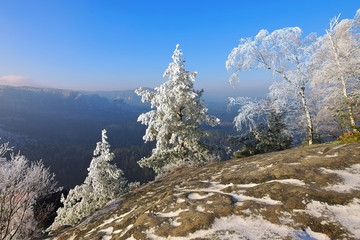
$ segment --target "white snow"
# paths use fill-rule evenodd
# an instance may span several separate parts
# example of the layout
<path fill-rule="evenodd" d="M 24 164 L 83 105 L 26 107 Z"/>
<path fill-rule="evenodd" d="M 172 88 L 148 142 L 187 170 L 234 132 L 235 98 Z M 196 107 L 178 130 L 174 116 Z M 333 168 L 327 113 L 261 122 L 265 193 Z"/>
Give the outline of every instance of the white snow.
<path fill-rule="evenodd" d="M 331 190 L 339 192 L 349 192 L 352 190 L 360 190 L 360 164 L 355 164 L 350 167 L 343 170 L 333 170 L 329 169 L 321 168 L 322 171 L 326 173 L 336 174 L 340 176 L 343 180 L 343 182 L 335 185 L 329 186 L 325 189 L 330 190 Z"/>
<path fill-rule="evenodd" d="M 226 188 L 230 186 L 234 186 L 234 184 L 225 184 L 227 185 L 220 184 L 216 182 L 212 182 L 210 187 L 209 188 L 205 188 L 193 189 L 187 191 L 193 192 L 188 195 L 188 199 L 194 200 L 203 199 L 208 197 L 214 194 L 214 193 L 218 193 L 230 196 L 230 197 L 238 202 L 237 205 L 241 205 L 241 202 L 248 200 L 250 200 L 262 203 L 269 205 L 282 205 L 281 201 L 274 200 L 269 197 L 270 196 L 265 196 L 261 198 L 257 198 L 244 195 L 238 192 L 228 193 L 222 192 L 221 190 Z M 197 192 L 205 192 L 206 194 L 205 195 L 201 195 Z M 252 184 L 251 186 L 256 186 L 256 184 Z M 245 184 L 248 188 L 250 185 Z"/>
<path fill-rule="evenodd" d="M 306 207 L 306 212 L 309 214 L 319 218 L 321 217 L 325 218 L 329 221 L 333 222 L 337 222 L 344 226 L 350 233 L 354 234 L 355 238 L 360 238 L 360 199 L 355 198 L 353 201 L 346 205 L 329 205 L 326 203 L 315 201 L 311 201 Z"/>
<path fill-rule="evenodd" d="M 325 155 L 326 159 L 327 158 L 337 157 L 338 156 L 338 152 L 336 152 L 332 155 Z"/>
<path fill-rule="evenodd" d="M 176 202 L 179 203 L 185 202 L 185 199 L 178 198 Z"/>
<path fill-rule="evenodd" d="M 272 180 L 265 183 L 277 182 L 285 184 L 295 185 L 299 186 L 303 186 L 306 184 L 302 181 L 297 179 L 282 179 L 278 180 Z"/>
<path fill-rule="evenodd" d="M 205 212 L 205 209 L 203 207 L 199 206 L 197 206 L 196 209 L 196 211 L 201 212 Z"/>
<path fill-rule="evenodd" d="M 310 227 L 308 227 L 302 232 L 298 232 L 296 236 L 303 240 L 330 240 L 330 239 L 327 235 L 320 233 L 312 231 Z"/>
<path fill-rule="evenodd" d="M 165 213 L 157 213 L 155 214 L 159 217 L 167 218 L 176 217 L 182 212 L 188 211 L 188 209 L 177 209 L 179 210 Z"/>
<path fill-rule="evenodd" d="M 223 239 L 234 239 L 232 240 L 241 239 L 282 239 L 288 237 L 292 239 L 311 239 L 328 240 L 329 238 L 325 235 L 320 233 L 314 232 L 308 227 L 305 232 L 301 230 L 297 230 L 287 226 L 274 224 L 264 219 L 260 216 L 243 217 L 234 215 L 229 217 L 216 218 L 213 224 L 209 229 L 196 231 L 184 237 L 174 237 L 174 236 L 166 238 L 158 236 L 154 233 L 154 229 L 147 230 L 146 233 L 148 239 L 165 240 L 169 239 L 176 240 L 184 240 L 196 238 Z"/>
<path fill-rule="evenodd" d="M 333 149 L 335 150 L 340 148 L 344 146 L 346 146 L 346 144 L 341 144 L 343 145 L 339 145 L 332 148 Z"/>
<path fill-rule="evenodd" d="M 203 194 L 205 195 L 201 195 L 197 193 L 190 193 L 187 197 L 188 199 L 193 200 L 198 200 L 203 199 L 209 197 L 213 195 L 213 193 L 209 192 L 211 193 Z"/>
<path fill-rule="evenodd" d="M 106 220 L 104 220 L 104 222 L 98 226 L 98 228 L 102 228 L 104 226 L 110 223 L 111 223 L 117 219 L 117 217 L 113 217 L 111 218 L 110 218 Z"/>
<path fill-rule="evenodd" d="M 101 238 L 103 239 L 101 240 L 109 240 L 113 237 L 111 235 L 113 232 L 113 227 L 108 227 L 108 228 L 100 230 L 100 232 L 104 232 L 107 234 Z"/>
<path fill-rule="evenodd" d="M 133 224 L 131 224 L 126 227 L 126 228 L 120 236 L 121 237 L 125 235 L 128 231 L 129 230 L 133 227 Z"/>
<path fill-rule="evenodd" d="M 237 187 L 242 188 L 251 188 L 256 186 L 259 184 L 254 183 L 250 183 L 248 184 L 240 184 L 236 185 Z"/>
<path fill-rule="evenodd" d="M 176 218 L 174 220 L 170 222 L 171 225 L 175 227 L 182 225 L 180 224 L 182 223 L 177 221 L 180 219 Z"/>
<path fill-rule="evenodd" d="M 130 210 L 130 211 L 123 214 L 119 216 L 117 216 L 115 220 L 116 220 L 116 223 L 121 222 L 123 218 L 133 212 L 136 208 L 137 207 L 135 207 Z"/>

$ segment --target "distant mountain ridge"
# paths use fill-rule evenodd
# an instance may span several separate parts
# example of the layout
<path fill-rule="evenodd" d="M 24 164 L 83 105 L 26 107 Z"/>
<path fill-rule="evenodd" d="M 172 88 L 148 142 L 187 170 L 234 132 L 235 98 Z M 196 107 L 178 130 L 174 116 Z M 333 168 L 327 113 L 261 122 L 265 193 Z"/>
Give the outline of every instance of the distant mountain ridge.
<path fill-rule="evenodd" d="M 46 166 L 50 166 L 55 173 L 60 185 L 69 188 L 82 182 L 86 175 L 86 170 L 91 160 L 95 145 L 100 139 L 101 130 L 105 128 L 108 130 L 109 141 L 117 156 L 117 163 L 124 171 L 127 178 L 131 181 L 145 181 L 154 177 L 148 169 L 142 169 L 137 165 L 137 161 L 150 154 L 154 142 L 145 145 L 142 138 L 145 132 L 145 127 L 136 120 L 141 113 L 149 111 L 151 105 L 142 103 L 140 98 L 135 94 L 133 90 L 88 92 L 46 88 L 0 86 L 0 135 L 1 141 L 7 141 L 31 160 L 43 160 Z M 209 108 L 209 113 L 221 118 L 223 125 L 206 130 L 216 131 L 216 141 L 226 139 L 225 135 L 234 130 L 232 124 L 232 120 L 237 111 L 228 112 L 226 107 L 227 103 L 225 99 L 224 102 L 205 102 L 205 106 Z"/>
<path fill-rule="evenodd" d="M 144 127 L 136 121 L 139 114 L 148 110 L 148 106 L 129 104 L 127 100 L 122 100 L 121 96 L 132 96 L 129 91 L 124 91 L 123 95 L 117 95 L 117 99 L 112 100 L 98 94 L 67 90 L 43 88 L 0 86 L 0 135 L 1 141 L 9 141 L 11 146 L 15 146 L 15 151 L 19 150 L 31 160 L 43 159 L 46 166 L 50 166 L 51 170 L 55 172 L 60 185 L 68 188 L 82 182 L 86 175 L 86 170 L 91 160 L 93 151 L 100 138 L 102 129 L 106 128 L 109 132 L 109 138 L 114 151 L 119 153 L 117 163 L 127 170 L 128 177 L 133 180 L 137 174 L 141 181 L 144 172 L 135 162 L 143 156 L 138 153 L 147 155 L 151 148 L 143 143 L 142 136 L 145 131 Z M 123 155 L 125 148 L 133 148 L 132 152 L 126 151 L 127 156 Z M 122 165 L 127 158 L 127 166 Z M 132 161 L 128 162 L 131 157 Z"/>

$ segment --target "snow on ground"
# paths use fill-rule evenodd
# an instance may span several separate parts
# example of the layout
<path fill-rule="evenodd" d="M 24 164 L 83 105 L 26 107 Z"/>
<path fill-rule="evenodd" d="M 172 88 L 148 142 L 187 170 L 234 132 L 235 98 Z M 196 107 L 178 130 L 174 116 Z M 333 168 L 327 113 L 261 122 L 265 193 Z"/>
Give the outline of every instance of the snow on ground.
<path fill-rule="evenodd" d="M 282 239 L 289 236 L 291 239 L 306 240 L 314 239 L 323 240 L 328 240 L 329 238 L 324 234 L 315 232 L 308 228 L 304 230 L 297 230 L 287 226 L 274 224 L 264 219 L 260 216 L 243 217 L 234 215 L 229 217 L 224 217 L 216 219 L 210 228 L 205 230 L 199 230 L 184 237 L 176 237 L 172 236 L 167 238 L 158 236 L 154 233 L 154 229 L 146 230 L 147 238 L 157 240 L 165 240 L 169 239 L 174 240 L 185 240 L 199 238 L 224 239 Z"/>
<path fill-rule="evenodd" d="M 196 209 L 196 211 L 201 212 L 205 212 L 205 209 L 203 207 L 199 206 L 197 206 Z"/>
<path fill-rule="evenodd" d="M 208 193 L 204 195 L 201 195 L 197 193 L 190 193 L 187 197 L 188 199 L 193 200 L 198 200 L 206 198 L 211 196 L 214 194 L 211 192 Z"/>
<path fill-rule="evenodd" d="M 124 236 L 133 226 L 133 224 L 128 225 L 122 232 L 121 230 L 121 234 L 120 237 Z"/>
<path fill-rule="evenodd" d="M 360 164 L 356 164 L 349 167 L 351 168 L 347 168 L 344 170 L 333 170 L 329 169 L 321 168 L 322 171 L 326 173 L 336 174 L 340 176 L 343 180 L 343 182 L 335 185 L 329 186 L 325 189 L 327 190 L 331 190 L 339 192 L 349 192 L 352 190 L 360 190 Z"/>
<path fill-rule="evenodd" d="M 108 227 L 108 228 L 100 230 L 100 232 L 105 232 L 106 235 L 102 237 L 102 240 L 110 240 L 112 238 L 113 228 L 114 227 Z"/>
<path fill-rule="evenodd" d="M 326 203 L 315 201 L 311 201 L 306 207 L 305 212 L 309 214 L 319 218 L 321 217 L 326 219 L 331 222 L 338 222 L 346 228 L 357 238 L 360 239 L 360 199 L 356 198 L 353 201 L 346 205 L 329 205 Z"/>
<path fill-rule="evenodd" d="M 220 191 L 228 187 L 234 186 L 238 186 L 237 185 L 231 184 L 225 184 L 227 185 L 216 183 L 218 182 L 211 182 L 211 185 L 207 188 L 203 188 L 193 189 L 189 190 L 181 189 L 181 191 L 189 192 L 193 192 L 188 195 L 188 199 L 193 200 L 205 199 L 206 198 L 211 196 L 215 193 L 218 193 L 230 196 L 230 197 L 238 202 L 237 205 L 241 204 L 241 202 L 248 200 L 250 200 L 262 203 L 269 205 L 282 205 L 281 201 L 277 201 L 272 199 L 268 196 L 265 196 L 261 198 L 257 198 L 244 195 L 240 193 L 235 192 L 231 193 L 227 193 Z M 200 195 L 199 192 L 203 192 L 207 194 L 204 195 Z M 257 186 L 255 185 L 250 185 L 253 186 Z"/>
<path fill-rule="evenodd" d="M 278 180 L 272 180 L 265 183 L 277 182 L 285 184 L 295 185 L 299 186 L 303 186 L 306 185 L 303 181 L 296 179 L 282 179 Z"/>
<path fill-rule="evenodd" d="M 327 158 L 337 157 L 338 156 L 338 152 L 333 153 L 335 154 L 329 155 L 325 155 L 326 159 Z"/>
<path fill-rule="evenodd" d="M 341 144 L 343 145 L 339 145 L 332 148 L 333 149 L 335 150 L 343 147 L 347 145 L 345 144 Z"/>
<path fill-rule="evenodd" d="M 188 211 L 188 209 L 179 209 L 176 211 L 164 213 L 157 213 L 155 214 L 159 217 L 167 218 L 176 217 L 182 212 Z"/>

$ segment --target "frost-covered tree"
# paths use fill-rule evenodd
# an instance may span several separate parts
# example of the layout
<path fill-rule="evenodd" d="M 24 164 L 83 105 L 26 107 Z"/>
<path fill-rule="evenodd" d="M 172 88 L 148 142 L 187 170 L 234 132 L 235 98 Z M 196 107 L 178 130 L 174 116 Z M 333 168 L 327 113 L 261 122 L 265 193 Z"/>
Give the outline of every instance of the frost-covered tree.
<path fill-rule="evenodd" d="M 55 229 L 62 225 L 74 225 L 81 221 L 85 217 L 90 215 L 90 214 L 103 207 L 111 200 L 122 194 L 126 191 L 126 181 L 123 176 L 123 172 L 114 165 L 110 163 L 114 158 L 114 154 L 110 152 L 110 145 L 107 141 L 106 130 L 102 130 L 102 141 L 97 143 L 96 149 L 94 151 L 94 156 L 88 169 L 88 175 L 82 185 L 75 186 L 75 188 L 70 190 L 68 195 L 66 198 L 62 197 L 61 201 L 64 205 L 64 207 L 58 209 L 57 213 L 58 215 L 50 229 Z"/>
<path fill-rule="evenodd" d="M 293 104 L 294 102 L 301 106 L 301 111 L 300 115 L 304 117 L 306 121 L 307 136 L 309 145 L 313 143 L 313 126 L 311 114 L 306 93 L 306 89 L 308 84 L 311 79 L 311 69 L 309 60 L 314 50 L 314 35 L 310 34 L 307 38 L 302 38 L 302 30 L 297 27 L 278 29 L 270 33 L 266 30 L 262 30 L 253 38 L 241 39 L 239 45 L 231 51 L 226 62 L 227 71 L 235 70 L 230 79 L 232 86 L 238 78 L 240 73 L 245 70 L 252 69 L 263 69 L 272 71 L 274 75 L 281 77 L 282 83 L 273 85 L 271 90 L 273 95 L 279 101 L 286 99 L 285 104 Z M 291 96 L 287 95 L 291 92 Z"/>
<path fill-rule="evenodd" d="M 283 119 L 283 115 L 269 99 L 264 99 L 256 101 L 249 98 L 244 98 L 240 97 L 236 99 L 230 99 L 230 104 L 234 105 L 239 104 L 241 105 L 238 116 L 234 120 L 237 130 L 242 132 L 241 135 L 231 138 L 230 142 L 241 147 L 241 150 L 236 152 L 234 156 L 248 156 L 256 154 L 282 150 L 289 148 L 292 142 L 292 138 Z"/>
<path fill-rule="evenodd" d="M 21 239 L 32 239 L 39 230 L 34 217 L 33 207 L 37 199 L 55 191 L 56 183 L 54 179 L 54 174 L 50 173 L 49 169 L 44 167 L 43 163 L 41 161 L 31 162 L 23 155 L 10 153 L 10 158 L 6 158 L 4 155 L 13 149 L 9 147 L 7 142 L 0 145 L 0 240 Z"/>
<path fill-rule="evenodd" d="M 319 46 L 312 59 L 314 66 L 314 78 L 312 82 L 315 87 L 328 89 L 330 91 L 325 91 L 323 96 L 328 102 L 335 103 L 335 105 L 329 106 L 340 120 L 346 118 L 349 126 L 355 131 L 357 130 L 356 123 L 356 116 L 354 110 L 360 98 L 360 12 L 360 8 L 353 19 L 345 19 L 339 22 L 340 15 L 331 19 L 330 26 L 325 35 L 319 38 Z"/>
<path fill-rule="evenodd" d="M 139 161 L 140 167 L 150 167 L 158 174 L 163 174 L 178 165 L 188 164 L 197 166 L 212 160 L 217 160 L 218 156 L 210 151 L 201 139 L 207 135 L 200 128 L 203 123 L 212 126 L 219 124 L 220 120 L 208 114 L 201 97 L 204 91 L 195 91 L 193 85 L 197 72 L 187 72 L 184 67 L 185 60 L 182 57 L 182 52 L 177 45 L 172 57 L 173 61 L 169 65 L 163 76 L 169 79 L 153 91 L 147 90 L 140 88 L 135 91 L 141 97 L 143 102 L 150 102 L 152 110 L 139 116 L 138 121 L 148 126 L 145 134 L 143 138 L 146 142 L 156 140 L 156 148 L 154 148 L 150 157 L 144 158 Z"/>

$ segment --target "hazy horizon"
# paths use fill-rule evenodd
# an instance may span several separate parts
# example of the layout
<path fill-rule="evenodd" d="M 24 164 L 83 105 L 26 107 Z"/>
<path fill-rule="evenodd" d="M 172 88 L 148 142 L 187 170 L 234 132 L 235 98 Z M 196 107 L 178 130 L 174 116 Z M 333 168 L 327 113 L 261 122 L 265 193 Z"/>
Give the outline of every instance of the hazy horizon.
<path fill-rule="evenodd" d="M 341 13 L 341 18 L 352 18 L 358 8 L 358 1 L 317 1 L 285 2 L 281 1 L 271 2 L 263 0 L 245 3 L 233 0 L 220 2 L 216 1 L 199 2 L 185 1 L 176 4 L 166 1 L 149 2 L 145 1 L 128 2 L 110 1 L 103 2 L 73 1 L 39 1 L 19 2 L 15 0 L 0 3 L 0 26 L 4 37 L 0 39 L 0 84 L 17 86 L 24 85 L 36 87 L 65 89 L 87 91 L 104 91 L 134 89 L 142 86 L 151 88 L 161 85 L 166 79 L 161 78 L 170 61 L 177 42 L 183 51 L 186 62 L 186 70 L 199 72 L 195 84 L 195 89 L 205 89 L 205 94 L 230 96 L 251 95 L 260 95 L 266 92 L 272 75 L 259 72 L 242 74 L 235 90 L 230 85 L 228 81 L 230 76 L 225 67 L 225 62 L 232 49 L 238 45 L 240 39 L 254 36 L 262 29 L 272 30 L 298 25 L 306 35 L 314 31 L 320 36 L 324 34 L 329 25 L 329 19 Z"/>

